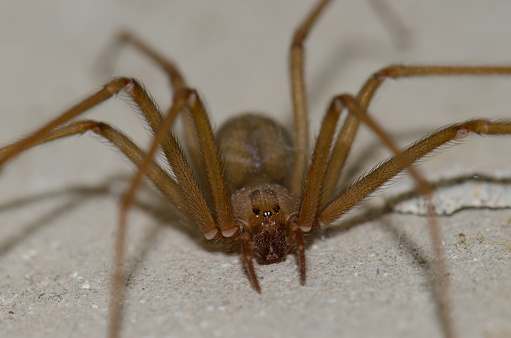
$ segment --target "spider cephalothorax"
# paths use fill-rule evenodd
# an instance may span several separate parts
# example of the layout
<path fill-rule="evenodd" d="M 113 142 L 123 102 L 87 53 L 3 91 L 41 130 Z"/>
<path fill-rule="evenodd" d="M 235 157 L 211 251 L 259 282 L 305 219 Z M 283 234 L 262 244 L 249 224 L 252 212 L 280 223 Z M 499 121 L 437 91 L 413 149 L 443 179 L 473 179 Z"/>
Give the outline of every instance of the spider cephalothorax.
<path fill-rule="evenodd" d="M 251 250 L 255 255 L 258 261 L 268 263 L 278 261 L 285 257 L 290 246 L 294 244 L 295 239 L 291 224 L 296 221 L 299 205 L 299 198 L 284 187 L 277 184 L 267 184 L 250 186 L 239 190 L 231 197 L 233 205 L 235 221 L 241 225 L 242 233 L 247 235 Z"/>

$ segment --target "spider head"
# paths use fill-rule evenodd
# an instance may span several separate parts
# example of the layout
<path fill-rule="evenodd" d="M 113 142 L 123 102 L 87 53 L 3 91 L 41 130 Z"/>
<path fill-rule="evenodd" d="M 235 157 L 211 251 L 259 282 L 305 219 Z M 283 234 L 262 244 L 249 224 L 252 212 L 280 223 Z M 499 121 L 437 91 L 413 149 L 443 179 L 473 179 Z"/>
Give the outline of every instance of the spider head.
<path fill-rule="evenodd" d="M 251 212 L 248 218 L 253 246 L 253 251 L 258 261 L 262 263 L 270 263 L 281 260 L 285 257 L 288 251 L 289 228 L 285 211 L 281 206 L 277 193 L 273 189 L 266 188 L 262 189 L 256 189 L 251 192 L 250 197 L 250 202 Z"/>
<path fill-rule="evenodd" d="M 239 190 L 232 195 L 231 199 L 234 217 L 240 226 L 241 231 L 241 235 L 245 237 L 249 244 L 249 248 L 259 263 L 271 263 L 283 260 L 294 242 L 294 235 L 290 225 L 290 220 L 295 219 L 298 211 L 300 201 L 299 197 L 293 194 L 283 186 L 277 184 L 269 183 L 270 184 L 254 185 L 245 187 Z"/>

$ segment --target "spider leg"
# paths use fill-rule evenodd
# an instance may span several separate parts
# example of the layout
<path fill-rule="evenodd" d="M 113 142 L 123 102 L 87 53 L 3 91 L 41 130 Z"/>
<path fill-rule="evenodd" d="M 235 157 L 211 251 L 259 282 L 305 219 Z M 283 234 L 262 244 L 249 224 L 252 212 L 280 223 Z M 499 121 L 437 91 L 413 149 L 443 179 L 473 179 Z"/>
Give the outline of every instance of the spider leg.
<path fill-rule="evenodd" d="M 451 303 L 449 299 L 447 269 L 445 261 L 445 254 L 442 245 L 440 230 L 435 215 L 435 211 L 431 200 L 433 190 L 431 186 L 411 164 L 384 130 L 378 124 L 375 120 L 368 115 L 366 109 L 360 104 L 356 98 L 349 94 L 345 94 L 334 97 L 334 101 L 339 100 L 347 107 L 350 114 L 366 124 L 378 137 L 394 154 L 398 165 L 402 170 L 407 169 L 417 183 L 418 188 L 426 199 L 428 207 L 428 228 L 432 244 L 433 254 L 434 291 L 436 300 L 439 307 L 439 319 L 443 329 L 445 336 L 451 338 L 456 336 L 452 320 L 452 316 Z M 318 223 L 323 225 L 322 218 L 324 210 L 332 204 L 330 203 L 327 207 L 318 213 Z M 343 194 L 347 199 L 358 200 L 359 196 L 353 195 Z M 371 183 L 367 182 L 368 186 Z"/>
<path fill-rule="evenodd" d="M 249 245 L 249 235 L 245 233 L 241 235 L 241 243 L 242 253 L 244 264 L 249 276 L 251 282 L 255 290 L 259 293 L 261 293 L 261 291 L 254 268 L 253 264 L 253 260 Z"/>
<path fill-rule="evenodd" d="M 124 197 L 120 208 L 119 227 L 119 232 L 125 232 L 127 213 L 133 200 L 136 190 L 139 185 L 147 167 L 151 164 L 153 155 L 162 143 L 169 139 L 167 132 L 178 114 L 185 108 L 189 109 L 193 117 L 195 126 L 199 132 L 199 139 L 213 197 L 217 221 L 210 220 L 211 213 L 202 214 L 189 210 L 195 216 L 195 220 L 207 239 L 227 237 L 234 236 L 239 228 L 235 225 L 222 167 L 210 123 L 202 102 L 194 90 L 183 88 L 174 97 L 171 109 L 158 128 L 151 146 L 133 179 L 131 184 Z M 115 337 L 119 333 L 122 293 L 114 293 L 111 299 L 111 317 L 109 330 L 110 336 Z M 261 292 L 255 273 L 246 233 L 242 233 L 240 237 L 244 261 L 252 283 L 257 292 Z M 120 286 L 124 278 L 123 264 L 124 260 L 124 243 L 120 241 L 125 235 L 119 236 L 116 245 L 116 263 L 113 276 L 113 283 Z M 190 182 L 196 182 L 193 177 L 182 177 L 176 174 L 179 183 L 186 192 L 184 196 L 190 208 L 194 209 L 198 199 L 204 200 L 202 195 L 194 196 L 183 186 Z M 201 222 L 205 222 L 214 229 L 207 233 L 201 226 Z M 220 235 L 217 230 L 216 226 L 222 231 Z M 168 160 L 172 162 L 173 157 L 170 156 Z M 151 100 L 146 104 L 153 104 Z M 122 291 L 123 287 L 118 289 Z"/>
<path fill-rule="evenodd" d="M 162 145 L 166 145 L 163 150 L 184 193 L 184 197 L 197 224 L 207 239 L 211 239 L 217 235 L 216 223 L 221 231 L 221 237 L 232 237 L 236 232 L 237 228 L 234 222 L 229 198 L 222 168 L 209 119 L 202 103 L 196 92 L 190 89 L 182 89 L 174 97 L 172 107 L 169 114 L 162 120 L 155 133 L 153 141 L 142 164 L 138 169 L 130 189 L 136 189 L 137 182 L 145 172 L 145 166 L 150 164 L 155 151 Z M 201 149 L 204 157 L 207 175 L 210 179 L 210 187 L 212 191 L 217 222 L 214 221 L 191 170 L 176 140 L 168 131 L 178 114 L 186 108 L 190 110 L 194 119 L 195 126 L 199 132 Z M 156 106 L 149 97 L 144 98 L 136 96 L 146 93 L 138 90 L 136 86 L 131 86 L 129 90 L 134 91 L 129 93 L 144 110 L 157 110 Z M 131 199 L 134 193 L 129 191 L 126 195 L 125 200 Z"/>
<path fill-rule="evenodd" d="M 298 253 L 301 275 L 301 283 L 305 285 L 306 271 L 306 265 L 304 247 L 301 231 L 306 232 L 310 231 L 316 222 L 320 203 L 320 196 L 325 170 L 329 156 L 330 149 L 334 136 L 337 124 L 344 107 L 340 99 L 335 98 L 331 103 L 329 108 L 322 122 L 321 128 L 317 138 L 311 161 L 307 175 L 300 204 L 300 209 L 296 223 L 293 224 Z"/>
<path fill-rule="evenodd" d="M 154 49 L 145 42 L 130 31 L 122 31 L 115 37 L 113 45 L 111 45 L 112 49 L 110 54 L 118 54 L 117 51 L 126 45 L 131 45 L 155 62 L 168 76 L 173 90 L 175 92 L 187 86 L 183 76 L 176 65 Z"/>
<path fill-rule="evenodd" d="M 335 99 L 341 99 L 351 113 L 373 130 L 384 143 L 389 148 L 395 153 L 393 157 L 375 168 L 352 185 L 319 212 L 317 217 L 319 224 L 327 224 L 332 222 L 350 209 L 356 204 L 380 187 L 388 180 L 405 169 L 409 171 L 417 182 L 419 189 L 428 201 L 428 211 L 429 231 L 432 243 L 433 252 L 435 283 L 434 291 L 440 308 L 439 315 L 446 337 L 455 337 L 455 332 L 451 319 L 451 306 L 448 296 L 448 285 L 447 272 L 439 227 L 434 217 L 435 213 L 434 208 L 431 202 L 432 188 L 413 166 L 414 162 L 438 147 L 451 141 L 468 136 L 470 132 L 493 135 L 511 134 L 511 122 L 495 122 L 479 119 L 449 126 L 413 144 L 400 152 L 396 145 L 367 113 L 364 107 L 352 95 L 340 95 Z"/>
<path fill-rule="evenodd" d="M 144 40 L 138 37 L 133 33 L 129 31 L 122 31 L 115 38 L 108 55 L 110 56 L 118 54 L 118 50 L 129 44 L 151 60 L 167 74 L 174 94 L 187 86 L 186 81 L 175 63 L 171 61 L 145 42 Z M 188 109 L 184 109 L 182 116 L 184 135 L 184 142 L 190 156 L 192 165 L 195 169 L 204 167 L 204 163 L 200 154 L 200 150 L 197 138 L 197 130 L 194 125 L 193 118 Z M 194 173 L 198 178 L 203 186 L 207 185 L 207 177 L 202 170 L 195 170 Z M 208 200 L 212 199 L 209 191 L 204 191 L 207 195 Z M 166 148 L 165 143 L 161 147 Z"/>
<path fill-rule="evenodd" d="M 336 130 L 336 126 L 344 106 L 340 100 L 334 98 L 323 120 L 312 157 L 307 176 L 300 206 L 300 210 L 297 222 L 298 226 L 302 231 L 306 232 L 310 231 L 316 220 L 318 210 L 320 193 L 331 144 Z"/>
<path fill-rule="evenodd" d="M 96 105 L 110 98 L 122 90 L 129 95 L 154 131 L 158 130 L 155 137 L 156 147 L 164 140 L 164 153 L 170 161 L 180 187 L 186 194 L 180 192 L 173 192 L 185 198 L 188 213 L 208 239 L 214 238 L 218 231 L 205 200 L 175 139 L 168 131 L 176 114 L 186 105 L 200 116 L 196 119 L 201 126 L 197 129 L 209 128 L 209 138 L 205 142 L 214 149 L 214 155 L 207 148 L 206 163 L 211 163 L 210 158 L 214 156 L 213 165 L 217 167 L 212 172 L 221 171 L 220 163 L 207 117 L 201 104 L 197 105 L 198 98 L 195 92 L 189 91 L 182 91 L 176 97 L 178 103 L 169 118 L 162 121 L 159 111 L 149 95 L 135 80 L 127 78 L 117 78 L 107 83 L 103 88 L 48 123 L 27 137 L 9 146 L 6 150 L 0 151 L 0 166 L 21 152 L 40 143 L 39 140 L 51 139 L 52 131 L 64 133 L 72 131 L 61 126 Z M 120 219 L 116 238 L 110 307 L 109 336 L 114 337 L 119 335 L 120 324 L 121 306 L 124 290 L 124 246 L 126 227 L 125 219 L 129 208 L 129 203 L 122 203 L 120 210 Z M 236 231 L 231 213 L 220 212 L 223 223 L 220 223 L 224 236 L 233 235 Z M 140 163 L 139 177 L 142 173 L 149 172 L 150 176 L 154 166 L 152 154 L 148 154 Z M 224 185 L 224 194 L 226 194 L 225 182 L 222 176 L 211 185 L 216 188 L 219 183 Z M 223 211 L 222 207 L 230 212 L 230 204 L 227 198 L 219 207 Z M 126 195 L 125 200 L 133 199 L 135 189 L 132 188 Z M 131 186 L 137 186 L 137 176 Z M 185 204 L 176 197 L 182 208 Z M 220 187 L 214 191 L 223 191 Z M 172 183 L 167 189 L 172 189 Z"/>
<path fill-rule="evenodd" d="M 112 288 L 110 307 L 109 336 L 114 337 L 118 336 L 120 328 L 120 320 L 122 308 L 124 272 L 124 242 L 127 223 L 127 216 L 137 189 L 157 149 L 165 143 L 164 152 L 168 159 L 179 184 L 183 190 L 183 194 L 189 209 L 190 214 L 199 228 L 207 239 L 211 239 L 215 237 L 232 237 L 237 231 L 232 214 L 232 209 L 228 195 L 223 171 L 209 121 L 203 105 L 195 91 L 187 88 L 181 90 L 174 96 L 172 107 L 159 126 L 152 143 L 123 198 L 119 211 L 118 235 L 116 239 L 113 278 L 112 284 L 119 287 Z M 175 139 L 168 131 L 172 125 L 178 113 L 186 108 L 191 110 L 194 120 L 195 126 L 200 133 L 200 143 L 213 196 L 217 222 L 215 222 L 190 168 Z M 148 110 L 155 110 L 156 106 L 144 91 L 136 91 L 137 86 L 132 86 L 127 90 L 137 103 Z M 219 227 L 221 231 L 221 236 L 218 232 Z"/>
<path fill-rule="evenodd" d="M 290 71 L 294 118 L 295 126 L 294 145 L 295 149 L 292 173 L 291 178 L 290 190 L 299 196 L 302 194 L 302 184 L 308 161 L 309 145 L 309 135 L 307 113 L 307 103 L 305 87 L 304 70 L 304 43 L 307 36 L 311 29 L 330 0 L 324 0 L 318 2 L 302 23 L 296 30 L 292 42 L 290 56 Z"/>
<path fill-rule="evenodd" d="M 109 141 L 114 145 L 132 161 L 136 166 L 140 165 L 145 154 L 141 149 L 122 133 L 106 123 L 89 120 L 82 120 L 58 127 L 43 137 L 35 141 L 32 145 L 33 147 L 59 139 L 75 135 L 82 134 L 89 131 L 101 136 Z M 187 214 L 187 208 L 182 196 L 181 189 L 175 181 L 162 169 L 154 162 L 148 167 L 147 174 L 150 179 L 156 186 L 166 196 L 176 205 L 178 209 Z M 0 155 L 10 152 L 13 146 L 6 146 L 0 149 Z"/>
<path fill-rule="evenodd" d="M 419 66 L 393 65 L 375 72 L 365 83 L 357 95 L 357 99 L 362 107 L 366 109 L 368 108 L 376 92 L 385 81 L 390 78 L 397 79 L 401 78 L 435 76 L 452 76 L 495 75 L 511 75 L 511 67 L 499 66 Z M 360 122 L 356 115 L 350 114 L 343 125 L 333 149 L 327 168 L 325 176 L 325 181 L 322 194 L 322 200 L 329 202 L 334 197 L 336 186 L 355 136 Z"/>
<path fill-rule="evenodd" d="M 302 193 L 303 179 L 307 169 L 309 150 L 309 136 L 307 112 L 307 103 L 305 83 L 304 68 L 305 41 L 312 28 L 331 0 L 319 0 L 304 20 L 295 31 L 291 44 L 290 57 L 290 72 L 294 119 L 295 123 L 294 130 L 294 142 L 295 150 L 293 166 L 291 178 L 290 190 L 300 196 Z M 406 36 L 406 30 L 396 15 L 392 10 L 389 5 L 381 1 L 370 1 L 376 12 L 385 25 L 394 36 L 398 36 L 404 43 Z M 342 164 L 336 164 L 342 160 L 335 158 L 331 166 L 337 169 L 329 169 L 328 180 L 332 180 L 332 176 L 337 178 L 342 168 Z M 330 196 L 331 191 L 327 191 L 326 196 Z M 339 151 L 335 153 L 343 153 Z"/>
<path fill-rule="evenodd" d="M 301 283 L 303 285 L 305 285 L 306 277 L 306 264 L 305 247 L 303 239 L 301 232 L 299 228 L 295 228 L 294 230 L 297 248 L 298 250 L 299 263 L 300 267 Z"/>
<path fill-rule="evenodd" d="M 131 80 L 127 78 L 117 78 L 107 83 L 107 84 L 100 90 L 49 122 L 45 125 L 37 130 L 32 134 L 9 146 L 9 152 L 4 152 L 0 159 L 0 167 L 23 151 L 30 148 L 37 143 L 37 140 L 43 137 L 55 128 L 64 124 L 70 120 L 87 111 L 91 108 L 108 99 L 121 91 L 129 84 Z"/>

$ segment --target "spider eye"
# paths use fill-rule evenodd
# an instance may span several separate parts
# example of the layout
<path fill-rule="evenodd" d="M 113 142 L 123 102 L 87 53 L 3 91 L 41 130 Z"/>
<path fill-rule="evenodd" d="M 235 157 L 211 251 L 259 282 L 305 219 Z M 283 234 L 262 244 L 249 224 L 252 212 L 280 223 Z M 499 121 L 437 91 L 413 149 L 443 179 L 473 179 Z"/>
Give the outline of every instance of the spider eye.
<path fill-rule="evenodd" d="M 279 205 L 276 205 L 273 209 L 275 213 L 278 213 L 280 209 Z"/>
<path fill-rule="evenodd" d="M 254 207 L 253 212 L 255 215 L 259 215 L 260 211 L 260 209 L 255 208 Z"/>

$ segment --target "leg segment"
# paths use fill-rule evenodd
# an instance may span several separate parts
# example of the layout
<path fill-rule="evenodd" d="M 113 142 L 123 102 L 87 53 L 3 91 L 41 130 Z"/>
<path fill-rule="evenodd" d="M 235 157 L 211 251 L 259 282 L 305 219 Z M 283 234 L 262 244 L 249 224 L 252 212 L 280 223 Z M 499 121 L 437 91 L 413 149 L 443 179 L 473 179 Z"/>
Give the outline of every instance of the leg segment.
<path fill-rule="evenodd" d="M 129 44 L 133 46 L 141 52 L 146 55 L 165 71 L 165 72 L 169 77 L 174 92 L 186 87 L 186 83 L 181 73 L 175 64 L 164 57 L 158 52 L 132 33 L 127 31 L 122 31 L 116 38 L 109 54 L 117 55 L 119 50 L 127 44 Z"/>
<path fill-rule="evenodd" d="M 261 291 L 255 272 L 253 264 L 253 258 L 250 250 L 249 243 L 249 239 L 247 234 L 242 234 L 241 239 L 241 247 L 244 264 L 247 272 L 248 272 L 250 280 L 255 290 L 259 293 L 261 293 Z"/>
<path fill-rule="evenodd" d="M 402 78 L 415 77 L 438 76 L 507 75 L 511 75 L 511 67 L 481 66 L 416 66 L 394 65 L 382 69 L 372 75 L 366 82 L 358 93 L 357 98 L 363 108 L 367 109 L 376 92 L 387 78 Z M 336 186 L 355 136 L 360 122 L 355 115 L 350 114 L 347 118 L 340 132 L 330 159 L 325 176 L 325 181 L 322 194 L 322 198 L 325 202 L 329 202 L 334 196 Z"/>
<path fill-rule="evenodd" d="M 179 184 L 186 193 L 184 197 L 190 209 L 190 213 L 195 216 L 194 220 L 205 235 L 206 239 L 211 239 L 217 235 L 216 223 L 221 230 L 223 237 L 230 237 L 235 234 L 237 228 L 234 223 L 231 207 L 222 167 L 214 139 L 211 126 L 203 105 L 196 92 L 190 89 L 183 89 L 176 94 L 169 113 L 158 127 L 150 148 L 132 183 L 131 189 L 136 190 L 137 182 L 145 172 L 144 166 L 149 164 L 155 151 L 162 145 L 165 153 Z M 217 222 L 214 221 L 188 164 L 182 153 L 176 140 L 168 131 L 178 113 L 188 108 L 192 114 L 195 126 L 199 132 L 201 149 L 206 167 L 207 175 L 210 179 L 210 188 L 212 192 Z M 135 98 L 137 103 L 141 102 L 148 111 L 157 109 L 152 100 L 141 100 L 135 93 L 135 86 L 128 88 L 131 96 Z M 135 193 L 130 191 L 127 195 L 126 200 Z"/>
<path fill-rule="evenodd" d="M 157 146 L 161 146 L 166 159 L 170 166 L 182 190 L 187 192 L 188 199 L 186 201 L 191 218 L 208 239 L 213 238 L 218 231 L 206 201 L 188 163 L 188 162 L 175 137 L 169 131 L 173 120 L 179 111 L 186 108 L 182 102 L 177 106 L 173 105 L 172 118 L 165 129 L 163 125 L 164 121 L 158 108 L 151 98 L 137 81 L 133 80 L 125 90 L 132 99 L 135 105 L 139 108 L 156 138 L 157 133 L 161 131 L 161 141 L 158 142 Z M 187 91 L 181 90 L 181 94 Z"/>
<path fill-rule="evenodd" d="M 296 242 L 298 253 L 298 257 L 300 268 L 301 284 L 305 286 L 306 276 L 306 264 L 305 247 L 303 239 L 301 232 L 301 230 L 297 228 L 294 229 L 294 230 Z"/>
<path fill-rule="evenodd" d="M 340 100 L 336 98 L 332 102 L 324 119 L 318 136 L 306 180 L 301 201 L 299 216 L 297 222 L 300 229 L 305 232 L 310 231 L 316 220 L 322 184 L 331 144 L 334 136 L 337 123 L 344 106 Z"/>
<path fill-rule="evenodd" d="M 103 137 L 109 141 L 114 145 L 132 161 L 136 167 L 140 165 L 145 155 L 145 153 L 127 137 L 122 133 L 109 125 L 104 123 L 90 120 L 84 120 L 71 123 L 67 125 L 56 128 L 49 133 L 32 144 L 33 147 L 59 139 L 91 131 Z M 182 197 L 181 190 L 175 181 L 162 169 L 154 162 L 148 167 L 147 175 L 160 191 L 166 195 L 184 214 L 188 214 L 185 202 Z M 12 146 L 7 146 L 0 149 L 0 156 L 11 151 Z"/>
<path fill-rule="evenodd" d="M 327 224 L 331 223 L 340 217 L 358 203 L 379 188 L 387 181 L 396 175 L 430 152 L 443 145 L 455 140 L 466 137 L 471 132 L 486 135 L 507 135 L 511 134 L 511 122 L 494 122 L 481 119 L 476 120 L 470 120 L 466 122 L 449 126 L 425 138 L 414 143 L 400 152 L 401 161 L 396 155 L 392 157 L 378 166 L 372 169 L 371 171 L 349 187 L 323 209 L 320 212 L 318 216 L 318 222 L 322 224 Z"/>
<path fill-rule="evenodd" d="M 38 140 L 46 135 L 55 128 L 62 125 L 100 103 L 110 98 L 125 88 L 129 84 L 131 80 L 127 78 L 118 78 L 109 82 L 100 90 L 76 105 L 61 115 L 51 121 L 27 137 L 11 145 L 9 152 L 4 152 L 0 158 L 0 168 L 9 160 L 13 158 L 23 151 L 32 147 Z"/>
<path fill-rule="evenodd" d="M 113 48 L 110 54 L 117 54 L 119 49 L 126 45 L 130 45 L 134 47 L 143 54 L 148 57 L 167 74 L 174 94 L 187 86 L 185 79 L 176 65 L 131 32 L 123 31 L 117 37 L 112 46 Z M 200 156 L 200 151 L 197 139 L 197 131 L 194 125 L 193 118 L 188 109 L 184 109 L 182 117 L 184 133 L 185 144 L 190 156 L 194 168 L 202 168 L 204 164 Z M 196 170 L 195 173 L 202 184 L 207 184 L 207 178 L 201 170 Z M 165 147 L 164 143 L 161 147 Z"/>
<path fill-rule="evenodd" d="M 322 124 L 320 132 L 318 136 L 306 180 L 301 201 L 299 214 L 296 223 L 293 223 L 295 238 L 297 246 L 301 275 L 301 283 L 305 285 L 306 272 L 305 249 L 301 231 L 306 232 L 311 230 L 316 221 L 322 184 L 329 153 L 332 142 L 340 115 L 344 107 L 339 99 L 334 99 L 331 104 Z"/>
<path fill-rule="evenodd" d="M 304 42 L 310 30 L 317 20 L 319 16 L 330 0 L 323 0 L 318 3 L 295 32 L 292 42 L 290 60 L 290 68 L 292 95 L 295 126 L 294 144 L 295 148 L 294 161 L 291 177 L 291 191 L 299 196 L 302 194 L 302 188 L 303 178 L 306 170 L 309 148 L 309 135 L 307 119 L 307 104 L 305 88 L 304 69 Z"/>

